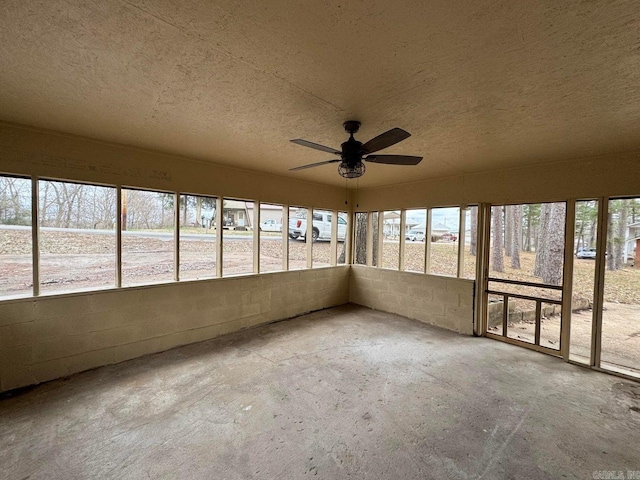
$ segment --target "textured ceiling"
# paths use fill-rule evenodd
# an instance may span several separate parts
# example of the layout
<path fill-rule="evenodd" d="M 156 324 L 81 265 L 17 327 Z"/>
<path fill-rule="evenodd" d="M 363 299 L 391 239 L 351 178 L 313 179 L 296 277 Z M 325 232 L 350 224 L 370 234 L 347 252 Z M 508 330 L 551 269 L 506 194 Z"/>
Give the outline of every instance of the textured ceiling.
<path fill-rule="evenodd" d="M 536 1 L 462 0 L 341 0 L 311 1 L 111 0 L 107 1 L 3 0 L 0 5 L 0 119 L 8 121 L 312 181 L 345 186 L 334 164 L 292 173 L 291 167 L 333 158 L 326 154 L 289 143 L 290 138 L 303 138 L 337 148 L 346 138 L 341 122 L 355 118 L 363 123 L 357 138 L 364 141 L 396 125 L 414 134 L 409 139 L 382 152 L 425 156 L 417 167 L 370 165 L 358 184 L 362 188 L 607 153 L 640 149 L 640 6 L 637 1 L 545 0 Z"/>

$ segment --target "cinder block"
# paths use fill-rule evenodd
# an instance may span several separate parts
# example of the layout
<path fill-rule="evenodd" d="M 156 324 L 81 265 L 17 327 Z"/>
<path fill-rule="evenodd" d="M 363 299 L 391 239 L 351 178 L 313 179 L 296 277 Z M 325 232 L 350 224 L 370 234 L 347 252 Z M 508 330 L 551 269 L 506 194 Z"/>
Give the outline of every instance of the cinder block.
<path fill-rule="evenodd" d="M 426 301 L 426 303 L 437 305 L 444 305 L 446 302 L 446 295 L 448 293 L 444 290 L 435 289 L 431 291 L 431 300 Z"/>
<path fill-rule="evenodd" d="M 70 357 L 68 360 L 68 368 L 69 374 L 71 374 L 114 363 L 115 359 L 114 352 L 114 347 L 105 349 L 88 352 Z"/>
<path fill-rule="evenodd" d="M 91 294 L 81 295 L 63 296 L 52 298 L 39 298 L 35 300 L 35 315 L 37 319 L 44 319 L 53 318 L 71 315 L 81 315 L 90 313 L 91 309 Z"/>
<path fill-rule="evenodd" d="M 469 307 L 473 308 L 475 300 L 475 298 L 472 291 L 472 293 L 468 294 L 459 293 L 459 305 L 462 306 Z"/>
<path fill-rule="evenodd" d="M 447 305 L 445 314 L 447 317 L 454 318 L 463 322 L 473 322 L 473 309 L 468 307 L 455 307 Z"/>
<path fill-rule="evenodd" d="M 447 290 L 465 295 L 473 295 L 475 282 L 473 280 L 453 278 L 446 278 L 446 286 Z"/>
<path fill-rule="evenodd" d="M 0 391 L 6 391 L 30 385 L 37 383 L 36 380 L 28 366 L 20 366 L 9 370 L 0 372 Z"/>
<path fill-rule="evenodd" d="M 58 378 L 64 377 L 69 375 L 68 363 L 70 359 L 66 358 L 60 358 L 34 364 L 30 367 L 30 371 L 36 383 L 44 382 Z"/>
<path fill-rule="evenodd" d="M 116 363 L 148 354 L 167 350 L 178 345 L 175 338 L 171 335 L 165 335 L 167 336 L 153 338 L 114 347 L 114 358 Z"/>
<path fill-rule="evenodd" d="M 427 287 L 434 289 L 447 290 L 447 283 L 448 279 L 445 277 L 427 274 L 422 277 L 422 284 Z"/>
<path fill-rule="evenodd" d="M 401 282 L 407 285 L 413 286 L 417 286 L 422 284 L 422 273 L 405 272 L 404 273 L 401 277 Z"/>
<path fill-rule="evenodd" d="M 92 350 L 91 341 L 92 334 L 84 334 L 82 335 L 66 336 L 42 343 L 35 344 L 33 348 L 33 353 L 34 363 L 46 362 L 52 360 L 67 357 Z"/>
<path fill-rule="evenodd" d="M 408 305 L 404 303 L 399 303 L 398 305 L 393 308 L 395 309 L 391 312 L 408 318 L 409 314 L 409 310 L 410 310 Z"/>
<path fill-rule="evenodd" d="M 0 302 L 0 326 L 22 323 L 32 322 L 35 318 L 35 304 L 34 300 L 28 300 L 24 300 L 16 301 Z"/>
<path fill-rule="evenodd" d="M 33 345 L 23 345 L 14 347 L 2 348 L 0 350 L 0 372 L 7 372 L 32 364 L 34 359 L 33 352 Z"/>
<path fill-rule="evenodd" d="M 446 304 L 451 306 L 458 307 L 460 304 L 460 298 L 459 294 L 455 292 L 448 291 L 445 293 L 445 297 L 444 300 Z"/>
<path fill-rule="evenodd" d="M 422 285 L 416 286 L 409 286 L 407 293 L 409 297 L 419 298 L 423 300 L 428 301 L 432 300 L 433 296 L 433 290 Z"/>
<path fill-rule="evenodd" d="M 428 323 L 429 316 L 423 309 L 410 307 L 408 310 L 408 317 L 414 319 L 419 320 L 419 321 Z"/>
<path fill-rule="evenodd" d="M 435 297 L 434 300 L 423 303 L 423 307 L 426 313 L 433 316 L 445 316 L 445 304 L 437 302 Z"/>
<path fill-rule="evenodd" d="M 30 344 L 33 342 L 34 332 L 34 326 L 35 322 L 29 322 L 25 323 L 17 323 L 0 327 L 0 348 L 4 348 Z"/>
<path fill-rule="evenodd" d="M 240 318 L 244 318 L 261 314 L 260 313 L 260 305 L 257 303 L 247 303 L 249 304 L 245 304 L 241 305 L 240 312 Z"/>

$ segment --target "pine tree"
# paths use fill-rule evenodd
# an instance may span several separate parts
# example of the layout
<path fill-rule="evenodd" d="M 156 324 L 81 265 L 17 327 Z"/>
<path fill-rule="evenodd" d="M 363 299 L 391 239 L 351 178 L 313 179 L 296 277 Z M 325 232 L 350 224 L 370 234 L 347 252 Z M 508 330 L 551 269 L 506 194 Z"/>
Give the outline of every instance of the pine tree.
<path fill-rule="evenodd" d="M 521 269 L 520 262 L 520 256 L 522 233 L 522 209 L 521 205 L 514 205 L 512 208 L 512 218 L 511 223 L 513 231 L 511 241 L 511 267 L 515 269 Z"/>
<path fill-rule="evenodd" d="M 492 263 L 491 261 L 492 271 L 499 272 L 504 272 L 503 241 L 503 208 L 500 206 L 494 206 L 491 208 L 492 212 L 492 232 L 493 236 L 492 255 Z"/>
<path fill-rule="evenodd" d="M 469 247 L 470 251 L 470 255 L 475 256 L 477 253 L 477 248 L 476 244 L 477 240 L 477 225 L 478 207 L 474 206 L 470 208 L 471 223 L 470 228 L 470 242 Z"/>

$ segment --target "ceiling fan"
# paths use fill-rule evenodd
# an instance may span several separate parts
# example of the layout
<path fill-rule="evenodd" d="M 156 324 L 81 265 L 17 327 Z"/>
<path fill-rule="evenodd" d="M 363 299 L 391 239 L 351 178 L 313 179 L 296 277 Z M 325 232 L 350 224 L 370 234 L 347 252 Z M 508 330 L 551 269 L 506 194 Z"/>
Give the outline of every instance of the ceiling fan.
<path fill-rule="evenodd" d="M 338 169 L 340 175 L 345 178 L 357 178 L 363 175 L 366 169 L 363 160 L 367 162 L 396 165 L 417 165 L 424 157 L 403 155 L 372 155 L 373 153 L 393 145 L 409 137 L 411 134 L 400 128 L 394 128 L 383 133 L 363 144 L 355 139 L 353 135 L 359 130 L 360 121 L 350 120 L 343 124 L 345 131 L 351 135 L 348 140 L 341 145 L 341 151 L 302 139 L 291 140 L 292 143 L 341 156 L 339 158 L 292 168 L 289 171 L 295 171 L 327 164 L 340 162 Z"/>

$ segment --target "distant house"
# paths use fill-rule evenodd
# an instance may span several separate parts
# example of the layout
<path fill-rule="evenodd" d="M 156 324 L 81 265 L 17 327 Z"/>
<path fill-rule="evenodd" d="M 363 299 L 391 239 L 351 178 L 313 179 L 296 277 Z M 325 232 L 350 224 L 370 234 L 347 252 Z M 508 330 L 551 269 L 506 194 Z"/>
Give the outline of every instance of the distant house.
<path fill-rule="evenodd" d="M 432 224 L 431 233 L 434 236 L 441 236 L 445 234 L 446 233 L 450 233 L 451 231 L 449 227 L 442 223 L 435 223 L 437 224 L 433 225 Z"/>
<path fill-rule="evenodd" d="M 249 202 L 225 199 L 223 205 L 223 228 L 228 228 L 235 229 L 239 227 L 244 228 L 251 228 L 252 224 L 252 217 L 250 214 L 247 206 Z"/>
<path fill-rule="evenodd" d="M 282 206 L 277 205 L 265 204 L 260 204 L 260 222 L 264 222 L 269 220 L 273 220 L 278 223 L 282 223 Z M 248 215 L 253 219 L 255 206 L 254 202 L 246 202 Z"/>

